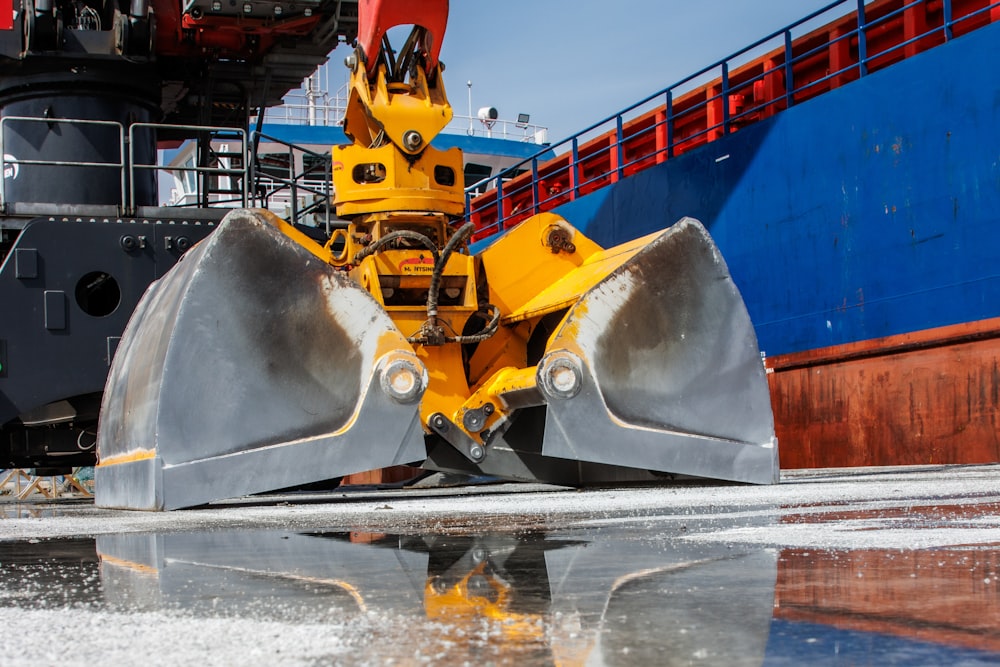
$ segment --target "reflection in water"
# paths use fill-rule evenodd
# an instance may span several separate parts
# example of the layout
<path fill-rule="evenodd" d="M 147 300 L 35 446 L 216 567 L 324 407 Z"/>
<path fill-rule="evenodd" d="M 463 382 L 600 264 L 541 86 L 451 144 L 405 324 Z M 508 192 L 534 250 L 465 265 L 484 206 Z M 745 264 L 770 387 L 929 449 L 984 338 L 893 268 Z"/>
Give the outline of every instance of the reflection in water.
<path fill-rule="evenodd" d="M 344 633 L 354 627 L 380 630 L 353 643 L 367 654 L 412 661 L 414 645 L 429 662 L 508 662 L 542 664 L 766 665 L 771 664 L 994 664 L 1000 661 L 1000 598 L 996 581 L 1000 557 L 988 549 L 818 551 L 693 544 L 682 539 L 620 527 L 597 531 L 509 535 L 397 535 L 333 532 L 298 533 L 272 530 L 101 536 L 97 539 L 0 544 L 0 607 L 68 606 L 77 612 L 150 610 L 214 618 L 276 620 Z"/>
<path fill-rule="evenodd" d="M 353 614 L 391 614 L 399 628 L 437 628 L 436 643 L 445 648 L 449 661 L 496 657 L 534 664 L 690 664 L 761 665 L 773 607 L 776 553 L 769 550 L 738 551 L 722 546 L 699 546 L 681 549 L 626 534 L 586 540 L 545 535 L 423 536 L 255 531 L 236 533 L 100 536 L 97 541 L 105 597 L 110 604 L 128 609 L 177 608 L 216 615 L 274 614 L 310 622 Z"/>
<path fill-rule="evenodd" d="M 628 655 L 638 665 L 681 665 L 696 664 L 746 666 L 761 664 L 769 632 L 774 586 L 774 552 L 758 551 L 717 560 L 690 564 L 621 581 L 609 597 L 601 635 L 605 656 Z M 656 641 L 634 643 L 630 640 L 637 636 L 657 637 Z"/>
<path fill-rule="evenodd" d="M 818 552 L 814 550 L 788 549 L 782 551 L 778 563 L 778 585 L 775 603 L 775 618 L 800 623 L 835 627 L 841 630 L 912 639 L 937 644 L 992 651 L 1000 658 L 1000 588 L 996 579 L 1000 571 L 1000 554 L 989 548 L 941 548 L 912 551 L 867 549 L 844 552 Z"/>

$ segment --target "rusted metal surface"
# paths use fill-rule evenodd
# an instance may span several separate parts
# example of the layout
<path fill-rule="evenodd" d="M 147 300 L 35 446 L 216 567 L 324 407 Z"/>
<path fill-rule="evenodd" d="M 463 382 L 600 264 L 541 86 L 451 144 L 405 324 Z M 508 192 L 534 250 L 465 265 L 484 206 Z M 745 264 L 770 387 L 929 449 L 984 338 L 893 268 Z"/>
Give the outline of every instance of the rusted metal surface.
<path fill-rule="evenodd" d="M 985 320 L 772 358 L 767 363 L 782 468 L 837 467 L 952 463 L 964 464 L 1000 461 L 1000 432 L 997 427 L 1000 404 L 1000 318 Z"/>
<path fill-rule="evenodd" d="M 347 475 L 341 480 L 341 486 L 362 486 L 386 484 L 399 484 L 418 477 L 426 471 L 416 467 L 400 465 Z"/>

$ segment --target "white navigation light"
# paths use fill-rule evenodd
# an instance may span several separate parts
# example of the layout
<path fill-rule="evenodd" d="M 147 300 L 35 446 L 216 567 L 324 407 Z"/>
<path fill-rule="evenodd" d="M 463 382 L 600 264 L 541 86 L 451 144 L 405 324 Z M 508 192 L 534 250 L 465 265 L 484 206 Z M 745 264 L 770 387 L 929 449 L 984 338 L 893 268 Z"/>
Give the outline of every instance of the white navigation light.
<path fill-rule="evenodd" d="M 492 129 L 498 118 L 498 112 L 496 108 L 492 107 L 483 107 L 478 110 L 478 118 L 487 129 Z"/>

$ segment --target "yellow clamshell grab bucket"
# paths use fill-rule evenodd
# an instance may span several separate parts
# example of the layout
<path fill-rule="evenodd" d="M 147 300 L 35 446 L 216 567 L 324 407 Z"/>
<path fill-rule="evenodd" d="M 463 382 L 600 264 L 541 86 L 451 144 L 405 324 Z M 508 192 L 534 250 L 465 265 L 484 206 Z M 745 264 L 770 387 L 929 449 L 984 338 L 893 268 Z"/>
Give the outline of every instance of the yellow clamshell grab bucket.
<path fill-rule="evenodd" d="M 128 325 L 112 365 L 102 407 L 98 446 L 100 461 L 95 473 L 97 506 L 152 510 L 167 510 L 324 480 L 355 472 L 423 460 L 425 452 L 418 408 L 427 381 L 426 370 L 380 305 L 359 286 L 281 231 L 282 222 L 265 211 L 240 210 L 229 213 L 214 234 L 191 250 L 176 267 L 148 289 Z"/>
<path fill-rule="evenodd" d="M 122 339 L 106 388 L 98 440 L 97 505 L 158 511 L 295 486 L 392 465 L 421 462 L 425 468 L 572 485 L 658 480 L 677 475 L 766 484 L 778 481 L 778 458 L 767 384 L 751 321 L 721 256 L 702 224 L 687 218 L 658 234 L 605 251 L 551 213 L 527 221 L 476 256 L 502 317 L 495 339 L 466 347 L 468 377 L 453 378 L 441 368 L 424 366 L 435 356 L 403 337 L 386 308 L 344 272 L 335 270 L 282 222 L 265 212 L 237 211 L 146 293 Z M 455 411 L 443 413 L 421 405 L 429 376 L 438 388 L 468 386 L 468 394 L 455 394 Z M 563 240 L 558 258 L 538 237 L 550 239 L 554 229 Z M 532 353 L 524 332 L 540 335 L 545 348 Z M 491 358 L 520 359 L 514 368 L 491 366 Z M 550 332 L 545 321 L 557 318 Z"/>
<path fill-rule="evenodd" d="M 353 73 L 344 130 L 354 143 L 333 148 L 334 209 L 348 223 L 322 248 L 267 212 L 236 211 L 147 292 L 124 333 L 106 385 L 98 438 L 97 505 L 157 510 L 291 487 L 402 463 L 421 462 L 426 468 L 577 485 L 685 476 L 771 484 L 778 478 L 778 458 L 767 382 L 750 318 L 718 250 L 700 222 L 686 218 L 665 231 L 605 250 L 553 213 L 539 213 L 471 257 L 465 246 L 473 224 L 455 229 L 463 211 L 461 151 L 429 145 L 451 116 L 438 55 L 449 2 L 377 0 L 360 6 L 361 40 L 347 63 Z M 397 57 L 387 54 L 383 32 L 412 21 L 413 30 Z"/>

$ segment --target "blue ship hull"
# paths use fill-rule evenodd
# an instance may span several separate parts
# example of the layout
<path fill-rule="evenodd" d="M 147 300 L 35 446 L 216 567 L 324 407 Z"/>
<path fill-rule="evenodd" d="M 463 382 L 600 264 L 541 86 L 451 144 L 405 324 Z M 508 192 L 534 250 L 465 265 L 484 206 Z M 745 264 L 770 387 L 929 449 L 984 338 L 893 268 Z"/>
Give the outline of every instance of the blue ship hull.
<path fill-rule="evenodd" d="M 994 24 L 837 89 L 556 209 L 582 231 L 602 244 L 616 244 L 663 227 L 688 214 L 703 221 L 716 239 L 742 292 L 766 355 L 780 355 L 1000 316 L 1000 71 L 993 65 L 1000 42 L 1000 24 Z"/>

